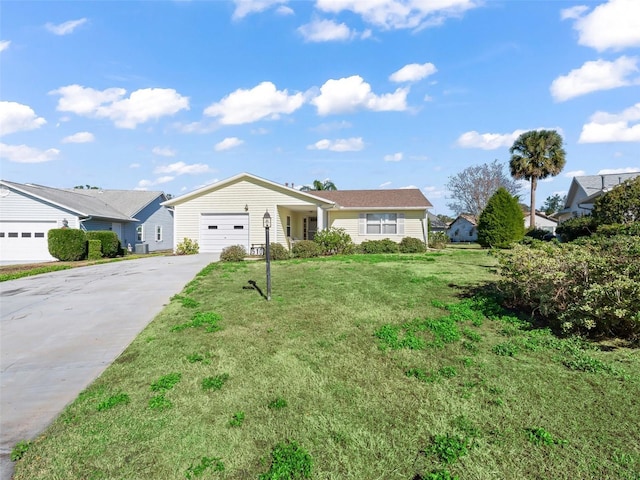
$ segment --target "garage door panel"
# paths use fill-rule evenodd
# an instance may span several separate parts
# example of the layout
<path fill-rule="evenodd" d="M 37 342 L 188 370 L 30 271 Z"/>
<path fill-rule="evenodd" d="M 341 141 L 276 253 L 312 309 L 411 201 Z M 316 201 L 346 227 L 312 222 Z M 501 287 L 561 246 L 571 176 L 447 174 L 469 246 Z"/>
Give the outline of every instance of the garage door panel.
<path fill-rule="evenodd" d="M 200 241 L 200 252 L 221 252 L 225 247 L 233 245 L 242 245 L 249 249 L 249 218 L 248 214 L 202 214 L 201 218 Z"/>
<path fill-rule="evenodd" d="M 29 262 L 52 261 L 57 260 L 49 254 L 48 247 L 48 231 L 58 225 L 55 221 L 44 221 L 40 222 L 0 222 L 0 261 L 7 262 Z"/>

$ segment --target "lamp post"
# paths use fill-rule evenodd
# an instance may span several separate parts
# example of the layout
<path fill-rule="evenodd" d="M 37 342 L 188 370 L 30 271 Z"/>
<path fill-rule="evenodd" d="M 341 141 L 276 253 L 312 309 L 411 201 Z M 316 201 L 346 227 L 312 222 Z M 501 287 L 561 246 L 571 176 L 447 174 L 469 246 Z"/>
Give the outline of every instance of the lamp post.
<path fill-rule="evenodd" d="M 265 247 L 266 263 L 267 292 L 267 300 L 270 301 L 271 297 L 271 283 L 270 260 L 270 247 L 269 230 L 271 226 L 271 217 L 267 210 L 263 217 L 263 225 L 265 229 L 266 243 Z"/>

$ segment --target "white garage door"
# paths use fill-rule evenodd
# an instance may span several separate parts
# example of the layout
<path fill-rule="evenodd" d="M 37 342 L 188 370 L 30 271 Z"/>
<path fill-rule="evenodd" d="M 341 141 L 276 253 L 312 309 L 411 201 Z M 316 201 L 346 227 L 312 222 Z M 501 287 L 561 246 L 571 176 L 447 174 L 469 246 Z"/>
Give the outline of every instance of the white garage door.
<path fill-rule="evenodd" d="M 48 252 L 48 243 L 47 238 L 49 230 L 57 227 L 56 221 L 44 221 L 42 222 L 0 222 L 0 262 L 6 263 L 9 262 L 15 263 L 22 262 L 26 263 L 46 261 L 56 261 Z"/>
<path fill-rule="evenodd" d="M 200 241 L 200 252 L 221 252 L 225 247 L 233 245 L 242 245 L 249 251 L 249 214 L 201 214 Z"/>

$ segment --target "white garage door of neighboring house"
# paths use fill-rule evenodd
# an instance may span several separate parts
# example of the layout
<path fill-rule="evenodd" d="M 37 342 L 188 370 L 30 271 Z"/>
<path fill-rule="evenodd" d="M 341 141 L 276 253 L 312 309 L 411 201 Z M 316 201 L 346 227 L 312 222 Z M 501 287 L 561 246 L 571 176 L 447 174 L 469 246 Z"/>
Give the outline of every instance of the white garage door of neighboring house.
<path fill-rule="evenodd" d="M 27 262 L 56 261 L 49 253 L 48 248 L 48 231 L 53 228 L 57 228 L 57 222 L 53 221 L 44 221 L 40 222 L 0 222 L 0 262 Z"/>
<path fill-rule="evenodd" d="M 200 252 L 221 252 L 225 247 L 233 245 L 243 245 L 249 251 L 249 214 L 201 214 L 200 241 Z"/>

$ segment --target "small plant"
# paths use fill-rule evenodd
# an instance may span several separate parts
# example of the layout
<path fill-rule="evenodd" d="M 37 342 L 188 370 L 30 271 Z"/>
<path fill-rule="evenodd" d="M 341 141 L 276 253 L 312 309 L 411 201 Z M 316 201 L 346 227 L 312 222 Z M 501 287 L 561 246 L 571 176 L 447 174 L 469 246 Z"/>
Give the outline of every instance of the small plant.
<path fill-rule="evenodd" d="M 549 446 L 557 444 L 565 444 L 568 442 L 565 440 L 555 439 L 550 433 L 543 428 L 537 427 L 535 428 L 528 428 L 524 430 L 527 432 L 527 437 L 529 441 L 537 445 Z"/>
<path fill-rule="evenodd" d="M 279 397 L 269 402 L 268 407 L 268 408 L 273 409 L 281 409 L 286 407 L 287 406 L 287 402 L 284 398 Z"/>
<path fill-rule="evenodd" d="M 220 315 L 213 312 L 200 312 L 195 314 L 190 322 L 177 325 L 171 328 L 171 332 L 176 332 L 181 331 L 187 328 L 195 328 L 205 326 L 205 332 L 212 333 L 221 330 L 221 328 L 218 324 L 222 317 Z"/>
<path fill-rule="evenodd" d="M 406 376 L 411 377 L 417 378 L 417 379 L 426 383 L 432 383 L 437 380 L 437 376 L 431 372 L 426 373 L 423 369 L 413 368 L 406 371 L 405 374 Z"/>
<path fill-rule="evenodd" d="M 516 345 L 512 343 L 504 343 L 495 345 L 492 349 L 493 353 L 494 353 L 500 356 L 514 356 L 518 353 L 518 349 Z"/>
<path fill-rule="evenodd" d="M 438 375 L 444 378 L 451 378 L 457 375 L 457 371 L 456 371 L 455 367 L 449 366 L 444 366 L 446 367 L 441 367 L 438 371 Z"/>
<path fill-rule="evenodd" d="M 179 301 L 183 307 L 188 308 L 196 308 L 200 303 L 188 297 L 180 295 L 175 295 L 170 299 L 172 300 Z"/>
<path fill-rule="evenodd" d="M 195 465 L 191 465 L 185 472 L 185 477 L 189 480 L 196 477 L 200 477 L 204 474 L 206 470 L 212 470 L 215 472 L 222 472 L 226 469 L 220 458 L 202 457 L 199 464 Z"/>
<path fill-rule="evenodd" d="M 321 253 L 321 248 L 315 241 L 307 240 L 301 240 L 294 243 L 292 247 L 292 255 L 297 258 L 307 258 L 318 257 Z"/>
<path fill-rule="evenodd" d="M 185 237 L 182 242 L 179 243 L 176 247 L 176 255 L 191 255 L 199 253 L 199 246 L 197 241 Z"/>
<path fill-rule="evenodd" d="M 346 253 L 353 244 L 351 237 L 344 229 L 332 227 L 332 228 L 316 233 L 314 240 L 320 247 L 322 253 L 326 255 L 341 254 Z"/>
<path fill-rule="evenodd" d="M 217 376 L 204 378 L 201 383 L 203 390 L 207 391 L 210 390 L 220 390 L 229 378 L 229 375 L 225 373 Z"/>
<path fill-rule="evenodd" d="M 247 253 L 246 248 L 242 245 L 231 245 L 223 249 L 220 255 L 220 262 L 241 262 L 247 257 Z"/>
<path fill-rule="evenodd" d="M 187 355 L 186 358 L 189 363 L 192 363 L 203 362 L 205 359 L 204 355 L 196 353 L 192 353 L 194 354 Z"/>
<path fill-rule="evenodd" d="M 452 423 L 452 426 L 457 429 L 464 433 L 467 438 L 474 438 L 480 436 L 480 429 L 464 416 L 461 415 L 455 418 Z"/>
<path fill-rule="evenodd" d="M 10 461 L 15 462 L 23 458 L 23 457 L 29 449 L 31 445 L 31 441 L 23 440 L 17 443 L 13 448 L 10 455 Z"/>
<path fill-rule="evenodd" d="M 128 394 L 124 393 L 119 393 L 121 394 L 114 395 L 110 397 L 106 400 L 97 405 L 97 411 L 102 411 L 110 409 L 118 405 L 130 403 L 130 398 Z"/>
<path fill-rule="evenodd" d="M 241 411 L 234 413 L 234 414 L 229 422 L 229 426 L 234 427 L 240 427 L 243 423 L 245 419 L 245 413 L 242 411 Z"/>
<path fill-rule="evenodd" d="M 448 470 L 444 469 L 438 469 L 428 473 L 424 476 L 418 475 L 412 480 L 459 480 L 460 477 L 452 475 Z"/>
<path fill-rule="evenodd" d="M 437 435 L 433 437 L 433 444 L 430 449 L 430 452 L 438 457 L 441 462 L 447 464 L 452 464 L 460 458 L 468 453 L 469 444 L 468 440 L 458 436 L 446 434 L 447 435 Z"/>
<path fill-rule="evenodd" d="M 259 480 L 289 480 L 306 479 L 311 478 L 313 463 L 312 456 L 295 442 L 289 442 L 276 445 L 271 452 L 272 462 L 270 470 L 258 476 Z"/>
<path fill-rule="evenodd" d="M 151 386 L 151 391 L 158 392 L 165 392 L 171 389 L 180 381 L 181 377 L 181 373 L 172 373 L 161 377 L 155 382 Z"/>
<path fill-rule="evenodd" d="M 417 238 L 409 237 L 404 237 L 399 244 L 399 251 L 402 253 L 425 253 L 426 249 L 424 241 Z"/>
<path fill-rule="evenodd" d="M 171 401 L 166 398 L 164 394 L 160 394 L 162 395 L 157 395 L 151 398 L 148 405 L 150 409 L 155 410 L 165 410 L 171 408 L 173 405 Z"/>

